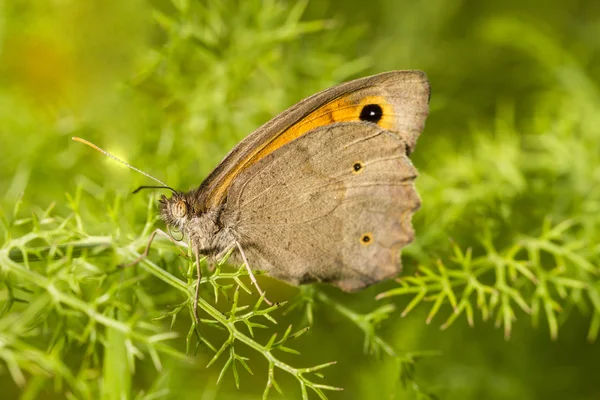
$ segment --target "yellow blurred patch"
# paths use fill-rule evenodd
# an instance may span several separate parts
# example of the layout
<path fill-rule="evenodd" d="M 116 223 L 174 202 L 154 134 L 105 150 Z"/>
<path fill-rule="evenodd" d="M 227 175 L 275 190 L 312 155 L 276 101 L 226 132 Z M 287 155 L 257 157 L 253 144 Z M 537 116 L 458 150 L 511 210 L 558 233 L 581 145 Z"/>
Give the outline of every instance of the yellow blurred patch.
<path fill-rule="evenodd" d="M 31 36 L 14 36 L 7 39 L 5 46 L 5 51 L 0 62 L 8 84 L 16 86 L 24 90 L 25 94 L 35 100 L 54 102 L 65 95 L 69 88 L 73 83 L 73 60 L 66 50 L 41 37 Z"/>

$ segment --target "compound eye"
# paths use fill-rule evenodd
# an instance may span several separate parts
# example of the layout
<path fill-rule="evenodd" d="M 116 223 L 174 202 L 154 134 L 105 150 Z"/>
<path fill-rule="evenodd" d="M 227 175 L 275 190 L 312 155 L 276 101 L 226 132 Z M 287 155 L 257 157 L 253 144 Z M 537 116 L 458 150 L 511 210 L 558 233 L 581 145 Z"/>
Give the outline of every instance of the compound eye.
<path fill-rule="evenodd" d="M 186 216 L 187 212 L 187 206 L 185 201 L 181 200 L 180 200 L 173 204 L 171 209 L 172 211 L 173 216 L 177 218 L 182 218 Z"/>

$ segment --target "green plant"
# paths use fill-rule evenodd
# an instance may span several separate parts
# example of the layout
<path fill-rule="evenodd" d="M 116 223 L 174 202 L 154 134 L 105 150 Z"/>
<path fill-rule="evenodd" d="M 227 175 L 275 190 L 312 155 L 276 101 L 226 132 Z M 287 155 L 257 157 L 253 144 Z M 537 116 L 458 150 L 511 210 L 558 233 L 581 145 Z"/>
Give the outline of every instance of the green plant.
<path fill-rule="evenodd" d="M 539 60 L 541 68 L 560 84 L 544 95 L 535 112 L 537 117 L 519 129 L 516 125 L 514 107 L 501 104 L 497 113 L 495 131 L 476 130 L 467 151 L 463 144 L 460 157 L 445 158 L 421 180 L 421 192 L 429 194 L 422 216 L 428 219 L 426 233 L 418 246 L 409 250 L 420 262 L 415 275 L 399 278 L 400 287 L 381 293 L 378 298 L 405 295 L 412 297 L 402 313 L 403 317 L 423 302 L 433 302 L 425 322 L 430 323 L 444 305 L 452 307 L 452 313 L 441 326 L 444 330 L 464 314 L 472 327 L 477 308 L 483 320 L 494 319 L 497 326 L 503 326 L 507 340 L 519 312 L 531 315 L 532 325 L 537 326 L 544 315 L 552 339 L 557 339 L 559 327 L 577 309 L 591 317 L 587 340 L 596 341 L 600 324 L 598 288 L 599 265 L 596 233 L 599 222 L 596 205 L 600 199 L 597 182 L 598 139 L 595 127 L 598 121 L 596 110 L 600 103 L 598 90 L 573 57 L 556 45 L 556 41 L 544 35 L 533 26 L 505 19 L 493 19 L 484 26 L 483 32 L 488 39 L 520 48 L 545 48 L 544 57 Z M 434 241 L 449 243 L 433 258 L 426 251 Z M 526 40 L 508 40 L 517 36 Z M 448 242 L 444 237 L 457 238 Z M 453 147 L 445 142 L 446 150 Z"/>
<path fill-rule="evenodd" d="M 97 236 L 89 233 L 79 213 L 82 191 L 78 190 L 75 196 L 69 196 L 72 213 L 65 218 L 53 215 L 51 208 L 27 218 L 18 218 L 19 202 L 11 215 L 2 219 L 6 240 L 0 252 L 5 298 L 1 316 L 3 349 L 2 356 L 15 382 L 33 395 L 43 387 L 26 382 L 24 370 L 35 376 L 42 372 L 61 386 L 63 381 L 69 394 L 76 397 L 91 397 L 95 390 L 86 385 L 84 377 L 96 375 L 103 362 L 126 365 L 125 374 L 135 372 L 135 360 L 149 357 L 157 370 L 163 369 L 161 357 L 168 356 L 186 360 L 184 355 L 164 342 L 177 338 L 177 333 L 162 331 L 159 326 L 145 320 L 145 315 L 156 315 L 155 320 L 169 319 L 172 328 L 181 313 L 186 311 L 191 320 L 186 342 L 186 353 L 195 353 L 200 343 L 214 353 L 206 367 L 225 357 L 217 383 L 229 369 L 233 374 L 236 387 L 240 387 L 239 366 L 253 374 L 246 358 L 235 350 L 241 345 L 246 345 L 268 361 L 268 378 L 264 392 L 264 399 L 273 388 L 282 393 L 275 376 L 276 371 L 288 373 L 297 379 L 304 399 L 310 389 L 321 398 L 326 398 L 324 391 L 342 389 L 315 381 L 311 376 L 323 378 L 319 371 L 335 363 L 331 362 L 315 366 L 298 368 L 278 357 L 277 352 L 301 354 L 287 345 L 307 331 L 310 325 L 293 333 L 291 324 L 279 340 L 274 332 L 265 344 L 255 339 L 255 330 L 271 328 L 264 323 L 278 324 L 272 314 L 286 304 L 281 303 L 265 308 L 262 296 L 253 304 L 240 304 L 240 291 L 251 292 L 244 280 L 247 274 L 243 266 L 233 272 L 226 272 L 219 263 L 214 272 L 206 273 L 201 281 L 203 296 L 199 298 L 200 324 L 196 325 L 194 318 L 195 270 L 191 257 L 184 263 L 188 266 L 177 271 L 181 278 L 147 258 L 142 260 L 137 271 L 120 267 L 103 270 L 104 260 L 137 260 L 157 221 L 154 197 L 148 204 L 148 217 L 140 238 L 132 241 L 118 234 L 120 198 L 106 209 L 116 227 L 114 236 Z M 296 305 L 305 305 L 316 300 L 331 307 L 356 325 L 365 335 L 365 352 L 378 353 L 382 350 L 394 358 L 397 354 L 375 331 L 376 325 L 395 309 L 389 304 L 367 314 L 359 314 L 335 302 L 325 294 L 311 288 L 302 291 Z M 163 295 L 147 291 L 141 284 L 151 276 L 157 278 L 183 299 L 168 312 L 157 310 L 156 299 Z M 219 345 L 214 345 L 205 335 L 205 330 L 215 328 L 225 331 L 227 338 Z M 65 354 L 74 347 L 85 346 L 84 356 L 70 365 L 64 364 Z M 105 374 L 105 384 L 115 384 L 126 393 L 132 382 L 123 382 L 123 375 Z M 51 357 L 28 342 L 35 338 L 46 345 Z M 177 250 L 160 245 L 167 251 L 166 258 L 171 265 L 178 254 Z M 32 227 L 25 236 L 12 235 L 14 226 Z M 230 298 L 230 305 L 224 310 L 218 309 L 219 299 Z M 103 361 L 96 355 L 103 346 L 105 354 Z M 175 303 L 173 295 L 169 293 L 167 303 Z M 45 321 L 40 325 L 41 315 Z"/>
<path fill-rule="evenodd" d="M 573 361 L 577 375 L 557 374 L 546 361 L 534 362 L 559 350 L 535 336 L 527 343 L 515 333 L 527 317 L 534 326 L 543 325 L 562 346 L 562 331 L 584 320 L 588 341 L 596 340 L 600 327 L 599 264 L 598 110 L 600 98 L 593 70 L 586 62 L 593 59 L 593 35 L 583 36 L 581 48 L 570 48 L 567 35 L 515 16 L 471 20 L 472 2 L 445 2 L 443 7 L 415 6 L 400 2 L 373 2 L 365 13 L 355 13 L 365 2 L 331 2 L 331 7 L 363 21 L 383 10 L 385 16 L 363 29 L 343 28 L 344 14 L 328 21 L 309 17 L 326 2 L 280 2 L 238 1 L 106 2 L 102 13 L 89 2 L 65 2 L 51 7 L 17 0 L 1 7 L 0 36 L 6 43 L 0 58 L 0 133 L 3 243 L 0 249 L 0 378 L 12 397 L 145 398 L 216 396 L 267 396 L 341 398 L 345 396 L 413 398 L 480 398 L 483 392 L 491 398 L 530 398 L 546 390 L 559 399 L 577 395 L 552 391 L 554 386 L 528 375 L 525 388 L 494 369 L 500 356 L 513 376 L 535 370 L 555 381 L 592 390 L 583 359 Z M 386 68 L 422 68 L 429 73 L 433 88 L 430 120 L 413 158 L 421 173 L 417 182 L 424 206 L 414 217 L 418 240 L 403 252 L 405 270 L 398 280 L 349 296 L 319 286 L 288 288 L 265 279 L 268 294 L 288 301 L 269 308 L 252 290 L 244 268 L 220 264 L 211 272 L 203 259 L 199 325 L 194 324 L 190 308 L 195 290 L 195 267 L 184 242 L 155 241 L 149 257 L 131 269 L 118 267 L 138 257 L 154 228 L 162 227 L 156 215 L 156 197 L 118 195 L 147 182 L 80 146 L 66 147 L 73 135 L 86 137 L 179 189 L 195 186 L 240 138 L 287 106 L 318 90 L 382 65 Z M 505 337 L 516 336 L 492 357 L 496 337 L 443 348 L 442 337 L 463 338 L 479 318 L 501 325 Z M 463 349 L 475 348 L 484 354 L 470 370 L 452 362 Z M 433 337 L 424 325 L 445 313 L 444 336 Z M 499 5 L 484 2 L 476 6 L 493 14 Z M 472 36 L 464 39 L 465 26 L 473 28 Z M 555 4 L 557 15 L 572 15 L 562 9 Z"/>
<path fill-rule="evenodd" d="M 213 272 L 204 271 L 198 305 L 201 315 L 198 326 L 191 317 L 195 292 L 195 268 L 191 257 L 182 259 L 170 243 L 155 242 L 152 256 L 144 259 L 134 268 L 118 267 L 137 258 L 158 222 L 154 197 L 143 207 L 139 197 L 126 199 L 101 189 L 85 176 L 73 194 L 67 194 L 68 213 L 55 212 L 54 205 L 23 218 L 21 196 L 10 213 L 2 212 L 4 239 L 0 252 L 2 309 L 0 316 L 2 350 L 0 357 L 25 397 L 35 398 L 51 386 L 73 398 L 90 398 L 102 393 L 106 398 L 128 397 L 137 390 L 141 399 L 168 395 L 168 378 L 147 389 L 132 380 L 139 361 L 149 359 L 157 371 L 164 370 L 164 357 L 190 361 L 185 354 L 213 353 L 206 367 L 221 365 L 217 383 L 231 372 L 236 387 L 240 388 L 240 366 L 252 375 L 253 369 L 239 347 L 247 347 L 267 361 L 264 397 L 274 390 L 283 393 L 276 376 L 285 372 L 297 380 L 302 398 L 307 398 L 309 390 L 325 399 L 325 391 L 342 389 L 320 382 L 321 370 L 336 362 L 300 367 L 279 357 L 280 353 L 300 354 L 287 344 L 307 331 L 313 321 L 309 315 L 308 325 L 293 332 L 291 324 L 278 339 L 276 331 L 266 340 L 255 336 L 256 329 L 274 330 L 276 314 L 286 302 L 267 308 L 261 298 L 254 302 L 240 299 L 240 290 L 250 294 L 244 267 L 232 272 L 218 264 Z M 271 113 L 294 91 L 281 92 L 276 83 L 289 80 L 284 73 L 300 73 L 282 65 L 298 66 L 298 38 L 312 32 L 327 29 L 328 21 L 299 21 L 307 2 L 298 2 L 289 11 L 274 2 L 217 3 L 213 6 L 179 1 L 154 11 L 153 16 L 164 31 L 163 44 L 145 55 L 137 74 L 121 91 L 143 110 L 142 126 L 148 125 L 160 144 L 153 161 L 168 164 L 167 159 L 189 147 L 231 146 L 236 135 L 250 130 L 251 122 Z M 358 314 L 330 299 L 325 293 L 302 290 L 294 304 L 310 315 L 310 305 L 317 301 L 333 307 L 365 333 L 365 351 L 396 354 L 375 332 L 375 326 L 393 310 L 389 305 L 366 314 Z M 335 82 L 363 68 L 364 62 L 340 63 L 340 56 L 324 51 L 302 61 L 311 61 L 332 72 L 332 66 L 343 65 L 341 70 L 319 78 Z M 182 314 L 189 317 L 185 353 L 177 349 L 177 324 Z M 262 102 L 231 104 L 241 93 L 259 91 Z M 91 122 L 83 120 L 66 130 L 71 134 L 89 130 Z M 220 134 L 207 137 L 197 134 L 209 130 L 211 126 L 219 126 Z M 186 177 L 167 172 L 169 182 L 177 184 Z M 212 327 L 226 334 L 210 339 Z M 240 20 L 224 25 L 223 20 L 233 17 Z M 203 163 L 208 166 L 217 160 L 209 157 Z M 261 91 L 266 87 L 275 87 L 275 93 Z M 136 228 L 143 218 L 145 222 L 140 232 Z M 178 134 L 179 143 L 174 146 L 173 135 Z M 160 324 L 161 319 L 169 322 L 168 327 Z M 146 217 L 139 211 L 146 208 Z"/>

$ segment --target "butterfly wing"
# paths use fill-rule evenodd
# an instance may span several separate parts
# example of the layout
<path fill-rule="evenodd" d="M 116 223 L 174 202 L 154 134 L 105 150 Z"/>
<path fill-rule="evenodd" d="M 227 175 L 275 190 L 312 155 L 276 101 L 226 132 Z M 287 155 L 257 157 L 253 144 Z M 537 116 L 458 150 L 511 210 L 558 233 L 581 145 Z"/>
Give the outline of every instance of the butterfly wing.
<path fill-rule="evenodd" d="M 400 249 L 414 239 L 411 217 L 421 203 L 412 182 L 418 174 L 407 156 L 404 141 L 371 123 L 343 123 L 319 128 L 272 153 L 242 173 L 232 186 L 223 219 L 235 233 L 252 267 L 267 270 L 271 276 L 296 284 L 314 281 L 330 282 L 347 291 L 356 290 L 396 275 L 400 270 Z"/>
<path fill-rule="evenodd" d="M 397 274 L 400 270 L 400 249 L 414 238 L 410 217 L 421 204 L 413 183 L 417 173 L 408 156 L 414 148 L 428 112 L 429 87 L 425 74 L 417 71 L 395 71 L 357 80 L 327 90 L 310 97 L 276 117 L 236 146 L 196 192 L 197 203 L 206 210 L 220 210 L 219 223 L 222 229 L 236 239 L 244 250 L 252 268 L 267 270 L 271 276 L 296 284 L 314 281 L 330 282 L 348 291 L 359 289 Z"/>
<path fill-rule="evenodd" d="M 274 151 L 301 137 L 316 128 L 336 123 L 349 122 L 357 122 L 378 116 L 376 121 L 377 125 L 402 139 L 410 151 L 414 150 L 417 138 L 422 130 L 428 112 L 429 86 L 426 76 L 422 71 L 393 71 L 359 79 L 324 90 L 298 103 L 263 125 L 237 145 L 205 180 L 195 192 L 199 212 L 219 207 L 224 203 L 233 182 L 237 180 L 240 174 Z"/>

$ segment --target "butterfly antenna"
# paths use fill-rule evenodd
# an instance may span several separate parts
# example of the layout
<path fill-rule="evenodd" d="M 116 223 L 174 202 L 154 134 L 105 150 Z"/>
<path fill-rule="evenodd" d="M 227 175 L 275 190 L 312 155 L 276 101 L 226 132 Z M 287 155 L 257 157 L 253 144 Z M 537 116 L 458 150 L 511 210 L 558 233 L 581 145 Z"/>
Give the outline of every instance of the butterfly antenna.
<path fill-rule="evenodd" d="M 84 139 L 77 137 L 72 137 L 73 140 L 84 144 L 92 148 L 117 161 L 151 179 L 163 185 L 159 188 L 165 188 L 174 192 L 176 191 L 158 179 L 139 169 L 120 159 L 106 151 L 102 149 L 96 145 Z"/>

